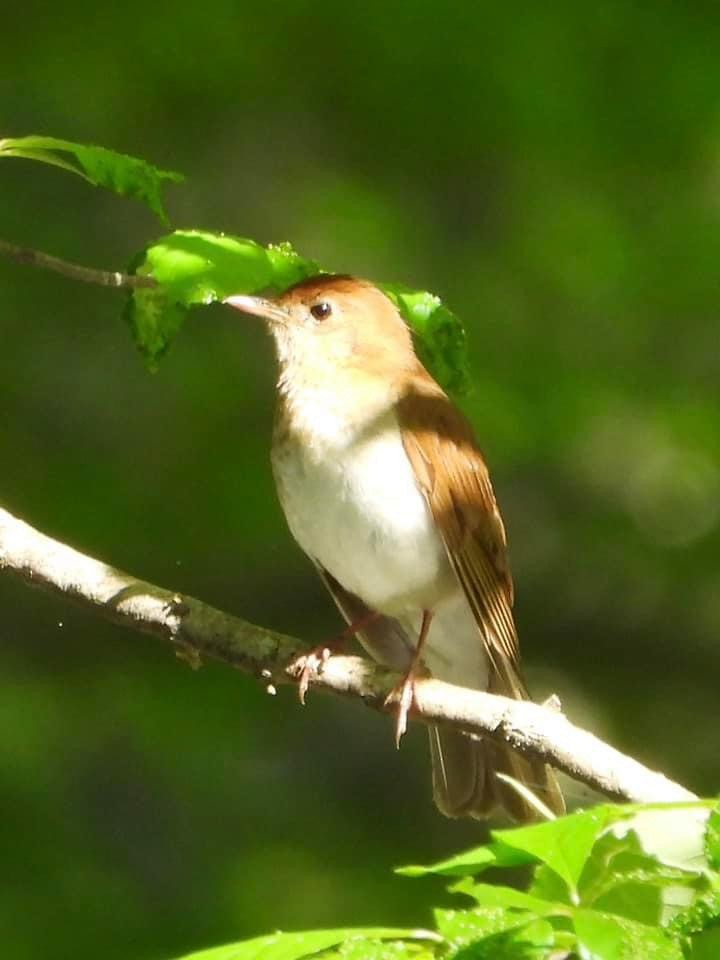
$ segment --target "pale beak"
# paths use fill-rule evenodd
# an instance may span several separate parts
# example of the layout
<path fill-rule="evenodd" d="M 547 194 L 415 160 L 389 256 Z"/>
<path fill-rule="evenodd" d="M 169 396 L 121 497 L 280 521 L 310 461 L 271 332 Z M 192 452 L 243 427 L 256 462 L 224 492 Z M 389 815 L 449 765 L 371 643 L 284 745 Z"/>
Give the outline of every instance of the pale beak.
<path fill-rule="evenodd" d="M 271 322 L 286 323 L 289 319 L 289 313 L 285 308 L 270 300 L 263 298 L 246 295 L 233 295 L 224 299 L 223 302 L 247 314 L 258 316 Z"/>

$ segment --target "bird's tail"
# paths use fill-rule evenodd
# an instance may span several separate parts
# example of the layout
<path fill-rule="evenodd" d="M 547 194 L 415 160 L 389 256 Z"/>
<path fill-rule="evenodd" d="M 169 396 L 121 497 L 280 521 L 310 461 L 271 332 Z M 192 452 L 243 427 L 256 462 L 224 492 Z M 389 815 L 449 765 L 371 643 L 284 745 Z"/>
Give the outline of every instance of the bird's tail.
<path fill-rule="evenodd" d="M 439 810 L 448 817 L 472 816 L 479 819 L 488 818 L 495 810 L 502 809 L 514 820 L 522 822 L 539 818 L 538 809 L 511 783 L 503 777 L 508 777 L 524 786 L 556 816 L 565 813 L 565 803 L 555 775 L 549 766 L 541 761 L 528 759 L 500 743 L 489 738 L 474 739 L 457 731 L 431 727 L 429 731 L 434 800 Z M 504 662 L 498 669 L 491 669 L 489 691 L 518 699 L 530 699 L 524 684 L 513 665 Z"/>
<path fill-rule="evenodd" d="M 528 760 L 505 746 L 487 738 L 475 740 L 457 731 L 431 727 L 429 731 L 434 801 L 440 811 L 447 817 L 471 816 L 480 819 L 490 817 L 495 810 L 504 809 L 513 820 L 526 821 L 538 818 L 538 809 L 511 784 L 497 774 L 503 774 L 522 784 L 556 815 L 564 814 L 565 806 L 556 778 L 550 768 L 540 761 Z"/>

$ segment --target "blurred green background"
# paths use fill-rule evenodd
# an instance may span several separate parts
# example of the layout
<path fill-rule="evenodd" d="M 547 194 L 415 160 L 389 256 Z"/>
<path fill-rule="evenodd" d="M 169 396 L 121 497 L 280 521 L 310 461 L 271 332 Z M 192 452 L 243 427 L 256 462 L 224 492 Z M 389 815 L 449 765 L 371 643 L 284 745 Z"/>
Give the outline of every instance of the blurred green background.
<path fill-rule="evenodd" d="M 286 240 L 330 268 L 434 290 L 467 321 L 477 388 L 467 405 L 490 463 L 510 535 L 520 634 L 535 695 L 557 691 L 572 718 L 704 795 L 719 790 L 720 472 L 718 310 L 720 295 L 720 19 L 713 4 L 447 4 L 205 3 L 201 6 L 130 1 L 114 6 L 25 4 L 2 28 L 1 136 L 44 133 L 132 152 L 190 177 L 168 197 L 173 225 L 227 230 L 266 242 Z M 424 730 L 412 730 L 397 755 L 387 719 L 316 694 L 302 711 L 290 689 L 271 699 L 252 681 L 217 665 L 193 673 L 161 646 L 5 578 L 0 579 L 0 931 L 7 956 L 153 960 L 277 928 L 366 923 L 425 923 L 438 887 L 392 876 L 393 864 L 431 859 L 485 838 L 484 825 L 444 821 L 431 805 Z M 146 373 L 120 320 L 121 295 L 1 261 L 0 444 L 2 505 L 49 533 L 136 574 L 315 643 L 337 631 L 338 615 L 284 527 L 267 463 L 275 368 L 263 329 L 220 307 L 196 312 L 155 376 Z M 117 269 L 163 228 L 141 208 L 40 165 L 8 160 L 0 168 L 0 236 L 93 266 Z"/>

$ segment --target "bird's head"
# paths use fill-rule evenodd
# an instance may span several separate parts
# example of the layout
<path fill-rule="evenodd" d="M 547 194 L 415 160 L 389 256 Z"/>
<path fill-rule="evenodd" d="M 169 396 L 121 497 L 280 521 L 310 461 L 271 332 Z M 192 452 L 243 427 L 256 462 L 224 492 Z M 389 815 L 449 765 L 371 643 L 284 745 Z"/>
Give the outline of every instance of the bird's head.
<path fill-rule="evenodd" d="M 405 371 L 415 369 L 417 363 L 408 327 L 389 298 L 370 282 L 343 275 L 320 275 L 297 284 L 275 299 L 241 295 L 228 297 L 224 302 L 244 313 L 258 316 L 265 320 L 274 338 L 283 375 L 304 380 L 330 377 L 369 378 L 393 381 Z"/>

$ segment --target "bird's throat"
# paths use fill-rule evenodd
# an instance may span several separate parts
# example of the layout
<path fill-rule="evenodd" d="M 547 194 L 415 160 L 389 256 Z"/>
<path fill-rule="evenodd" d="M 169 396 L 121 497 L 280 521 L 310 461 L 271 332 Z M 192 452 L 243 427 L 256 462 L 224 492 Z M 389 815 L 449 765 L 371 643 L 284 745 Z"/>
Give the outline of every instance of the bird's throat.
<path fill-rule="evenodd" d="M 396 425 L 395 407 L 396 395 L 393 385 L 367 376 L 346 371 L 331 378 L 299 375 L 286 369 L 281 371 L 278 385 L 274 445 L 292 438 L 296 443 L 305 444 L 311 449 L 326 452 L 331 455 L 350 448 L 360 440 Z"/>

